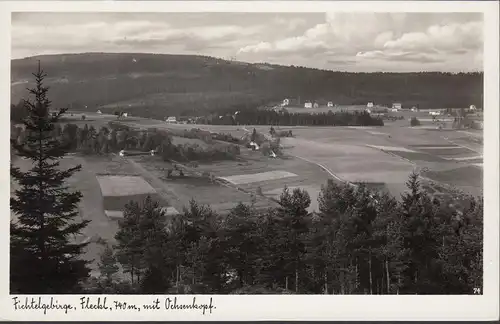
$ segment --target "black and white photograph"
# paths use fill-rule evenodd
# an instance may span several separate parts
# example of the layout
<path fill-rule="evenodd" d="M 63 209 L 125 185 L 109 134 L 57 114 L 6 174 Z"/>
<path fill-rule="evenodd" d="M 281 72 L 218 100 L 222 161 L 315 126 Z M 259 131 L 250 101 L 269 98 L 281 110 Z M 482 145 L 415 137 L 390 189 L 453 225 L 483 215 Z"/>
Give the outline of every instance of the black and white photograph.
<path fill-rule="evenodd" d="M 10 16 L 10 182 L 9 291 L 11 295 L 317 295 L 433 295 L 483 295 L 485 287 L 484 267 L 488 264 L 483 255 L 485 224 L 484 177 L 485 128 L 487 109 L 498 110 L 498 103 L 488 107 L 485 100 L 485 19 L 482 11 L 415 12 L 365 11 L 266 12 L 264 5 L 261 12 L 134 12 L 108 11 L 11 11 Z"/>

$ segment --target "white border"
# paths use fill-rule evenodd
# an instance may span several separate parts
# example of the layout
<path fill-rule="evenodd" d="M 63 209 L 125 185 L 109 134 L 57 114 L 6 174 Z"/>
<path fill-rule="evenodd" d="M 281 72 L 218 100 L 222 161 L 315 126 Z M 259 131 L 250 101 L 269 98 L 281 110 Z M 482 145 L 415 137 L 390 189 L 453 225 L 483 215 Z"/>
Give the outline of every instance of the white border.
<path fill-rule="evenodd" d="M 37 311 L 14 311 L 8 291 L 8 267 L 1 267 L 0 288 L 0 319 L 13 320 L 213 320 L 452 320 L 496 320 L 499 315 L 499 275 L 498 256 L 499 210 L 498 199 L 499 195 L 498 160 L 499 85 L 498 18 L 499 6 L 497 1 L 459 2 L 445 1 L 441 2 L 407 1 L 314 2 L 310 1 L 292 2 L 281 1 L 267 2 L 254 1 L 226 2 L 193 1 L 179 2 L 131 2 L 85 1 L 71 2 L 13 1 L 0 3 L 0 52 L 2 56 L 0 62 L 0 118 L 4 124 L 1 144 L 2 152 L 8 152 L 10 73 L 10 15 L 12 11 L 49 11 L 54 12 L 81 11 L 162 12 L 196 12 L 200 11 L 223 12 L 317 12 L 338 11 L 411 12 L 484 12 L 485 45 L 484 50 L 485 114 L 484 187 L 485 212 L 484 225 L 484 294 L 480 296 L 255 296 L 248 295 L 230 296 L 221 295 L 212 296 L 217 309 L 210 315 L 203 316 L 200 312 L 184 311 L 130 312 L 74 311 L 67 315 L 56 311 L 48 312 L 46 316 Z M 4 215 L 9 215 L 9 183 L 7 154 L 3 154 L 0 164 L 1 175 L 0 186 Z M 0 250 L 4 264 L 8 264 L 9 242 L 8 217 L 3 217 L 3 223 L 0 227 Z M 154 296 L 107 296 L 111 299 L 135 301 L 139 304 L 152 302 Z M 59 296 L 59 302 L 77 302 L 80 296 Z M 211 296 L 198 296 L 199 302 L 206 300 Z M 190 301 L 190 296 L 180 296 L 182 301 Z"/>

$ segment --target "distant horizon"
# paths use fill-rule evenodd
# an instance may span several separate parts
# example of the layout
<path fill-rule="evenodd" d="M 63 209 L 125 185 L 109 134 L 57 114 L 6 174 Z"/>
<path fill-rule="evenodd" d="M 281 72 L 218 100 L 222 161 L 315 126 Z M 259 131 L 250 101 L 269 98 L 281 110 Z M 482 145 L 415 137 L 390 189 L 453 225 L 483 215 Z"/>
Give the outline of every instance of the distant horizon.
<path fill-rule="evenodd" d="M 484 73 L 484 70 L 470 71 L 449 71 L 429 70 L 425 71 L 423 70 L 415 71 L 411 70 L 405 71 L 399 71 L 395 72 L 391 71 L 354 71 L 325 69 L 313 67 L 296 65 L 290 64 L 292 65 L 285 64 L 266 62 L 251 62 L 240 60 L 232 60 L 228 58 L 214 56 L 210 55 L 198 54 L 174 53 L 144 52 L 63 52 L 59 53 L 48 53 L 29 56 L 16 58 L 11 58 L 11 61 L 33 59 L 39 57 L 59 56 L 70 55 L 111 55 L 153 55 L 176 56 L 206 57 L 219 60 L 239 62 L 252 65 L 259 64 L 271 65 L 287 67 L 298 67 L 319 70 L 324 71 L 359 74 L 365 73 L 369 74 L 374 73 L 390 73 L 394 74 L 417 73 L 444 73 L 456 75 L 457 74 L 465 74 Z"/>
<path fill-rule="evenodd" d="M 430 71 L 456 73 L 484 71 L 483 60 L 483 14 L 475 12 L 309 12 L 302 13 L 278 12 L 245 13 L 241 12 L 180 13 L 124 13 L 102 12 L 14 12 L 11 18 L 11 56 L 15 59 L 47 54 L 94 53 L 177 53 L 181 55 L 200 55 L 252 63 L 266 62 L 286 66 L 300 66 L 324 70 L 348 72 L 411 72 Z"/>

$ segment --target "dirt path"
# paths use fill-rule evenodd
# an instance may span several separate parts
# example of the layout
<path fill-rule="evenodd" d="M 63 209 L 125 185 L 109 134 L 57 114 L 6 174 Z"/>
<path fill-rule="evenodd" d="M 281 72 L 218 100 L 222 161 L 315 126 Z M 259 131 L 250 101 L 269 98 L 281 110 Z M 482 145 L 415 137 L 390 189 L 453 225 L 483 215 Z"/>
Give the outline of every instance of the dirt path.
<path fill-rule="evenodd" d="M 148 170 L 144 168 L 141 164 L 137 162 L 132 159 L 127 159 L 138 171 L 145 180 L 148 181 L 161 197 L 161 198 L 171 206 L 175 208 L 178 212 L 182 212 L 184 206 L 182 203 L 171 189 L 167 187 L 167 185 L 154 174 Z"/>

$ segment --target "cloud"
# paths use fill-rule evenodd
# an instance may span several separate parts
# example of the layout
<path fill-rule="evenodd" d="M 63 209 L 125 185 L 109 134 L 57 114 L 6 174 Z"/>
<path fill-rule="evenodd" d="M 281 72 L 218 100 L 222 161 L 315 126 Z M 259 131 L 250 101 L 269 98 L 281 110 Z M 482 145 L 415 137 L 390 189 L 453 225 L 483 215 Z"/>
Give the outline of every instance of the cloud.
<path fill-rule="evenodd" d="M 288 19 L 284 17 L 280 16 L 274 19 L 274 21 L 278 26 L 278 28 L 284 27 L 285 28 L 289 31 L 295 31 L 300 27 L 304 27 L 307 23 L 306 19 L 300 18 L 294 18 Z"/>
<path fill-rule="evenodd" d="M 431 26 L 424 32 L 406 33 L 397 39 L 387 41 L 384 45 L 385 49 L 410 50 L 423 52 L 430 50 L 435 50 L 452 51 L 458 49 L 473 50 L 477 50 L 481 48 L 483 41 L 483 32 L 482 23 L 476 21 L 463 24 L 435 25 Z"/>
<path fill-rule="evenodd" d="M 261 42 L 257 44 L 243 47 L 239 49 L 237 54 L 260 53 L 276 56 L 299 54 L 306 54 L 313 55 L 319 52 L 323 52 L 327 50 L 327 46 L 323 42 L 301 36 L 297 37 L 291 37 L 276 41 L 277 42 Z"/>
<path fill-rule="evenodd" d="M 252 62 L 266 62 L 290 65 L 299 65 L 338 70 L 361 71 L 398 71 L 421 70 L 461 71 L 482 69 L 483 19 L 480 13 L 411 13 L 337 12 L 333 13 L 16 13 L 12 15 L 12 52 L 14 58 L 34 55 L 54 53 L 99 52 L 139 52 L 212 55 L 226 58 L 236 55 L 236 59 Z"/>
<path fill-rule="evenodd" d="M 326 13 L 324 22 L 320 22 L 308 29 L 301 35 L 293 36 L 271 42 L 261 42 L 240 48 L 238 53 L 247 57 L 258 54 L 275 57 L 303 53 L 304 59 L 314 51 L 316 61 L 320 56 L 324 57 L 324 67 L 331 68 L 338 66 L 332 56 L 343 57 L 338 60 L 340 64 L 358 65 L 360 68 L 366 66 L 368 62 L 375 66 L 383 61 L 390 62 L 408 62 L 418 64 L 433 63 L 432 68 L 437 68 L 437 63 L 441 63 L 440 70 L 477 70 L 482 69 L 480 57 L 482 57 L 483 31 L 482 15 L 472 14 L 378 13 Z M 461 62 L 460 57 L 474 57 L 473 64 L 466 66 L 446 66 L 447 61 L 451 62 Z M 401 69 L 395 65 L 394 69 Z"/>

